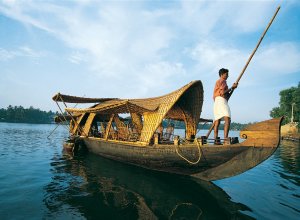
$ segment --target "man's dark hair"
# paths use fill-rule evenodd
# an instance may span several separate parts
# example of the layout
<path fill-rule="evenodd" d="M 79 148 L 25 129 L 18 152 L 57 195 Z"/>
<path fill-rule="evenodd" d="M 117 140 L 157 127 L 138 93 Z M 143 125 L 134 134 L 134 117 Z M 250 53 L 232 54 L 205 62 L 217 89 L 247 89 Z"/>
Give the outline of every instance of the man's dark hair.
<path fill-rule="evenodd" d="M 219 76 L 224 75 L 222 74 L 227 73 L 230 71 L 228 69 L 222 68 L 219 70 Z"/>

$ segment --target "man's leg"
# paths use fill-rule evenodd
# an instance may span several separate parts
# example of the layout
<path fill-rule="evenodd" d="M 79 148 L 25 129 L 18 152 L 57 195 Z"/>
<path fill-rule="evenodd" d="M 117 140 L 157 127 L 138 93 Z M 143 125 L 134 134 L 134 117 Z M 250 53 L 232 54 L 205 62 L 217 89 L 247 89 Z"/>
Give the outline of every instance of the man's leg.
<path fill-rule="evenodd" d="M 214 136 L 215 142 L 218 136 L 218 132 L 220 121 L 220 119 L 216 120 L 214 122 Z"/>
<path fill-rule="evenodd" d="M 224 117 L 224 122 L 225 120 L 224 127 L 224 139 L 227 139 L 228 137 L 228 135 L 230 127 L 231 120 L 230 117 Z"/>

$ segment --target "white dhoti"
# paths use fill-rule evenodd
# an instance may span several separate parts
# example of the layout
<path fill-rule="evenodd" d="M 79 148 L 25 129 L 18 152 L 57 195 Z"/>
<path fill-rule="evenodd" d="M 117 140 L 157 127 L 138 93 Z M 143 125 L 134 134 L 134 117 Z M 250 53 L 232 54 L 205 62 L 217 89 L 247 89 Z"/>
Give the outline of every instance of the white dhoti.
<path fill-rule="evenodd" d="M 214 108 L 214 119 L 217 120 L 222 118 L 226 116 L 227 117 L 231 117 L 231 114 L 230 109 L 228 103 L 226 99 L 220 96 L 216 96 L 218 97 L 215 97 Z"/>

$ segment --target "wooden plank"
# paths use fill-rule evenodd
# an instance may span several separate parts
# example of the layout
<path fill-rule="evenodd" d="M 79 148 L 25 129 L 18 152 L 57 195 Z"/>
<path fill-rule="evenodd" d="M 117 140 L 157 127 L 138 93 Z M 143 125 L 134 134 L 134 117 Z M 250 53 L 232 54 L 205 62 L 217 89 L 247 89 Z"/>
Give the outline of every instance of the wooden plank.
<path fill-rule="evenodd" d="M 105 140 L 109 139 L 108 138 L 111 127 L 114 116 L 114 114 L 112 114 L 106 128 L 105 138 L 104 136 Z"/>
<path fill-rule="evenodd" d="M 96 115 L 95 113 L 90 113 L 88 117 L 84 126 L 83 131 L 85 135 L 88 135 L 91 128 L 91 125 Z"/>
<path fill-rule="evenodd" d="M 75 133 L 80 129 L 79 126 L 82 120 L 85 115 L 85 113 L 81 115 L 76 121 L 76 123 L 74 120 L 75 125 L 71 133 L 73 134 L 77 134 Z"/>

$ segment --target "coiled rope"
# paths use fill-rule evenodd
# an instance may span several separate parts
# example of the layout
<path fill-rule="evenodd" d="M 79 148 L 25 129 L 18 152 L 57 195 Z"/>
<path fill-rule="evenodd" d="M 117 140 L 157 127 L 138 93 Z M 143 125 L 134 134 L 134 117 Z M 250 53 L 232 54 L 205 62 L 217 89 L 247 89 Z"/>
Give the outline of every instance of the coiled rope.
<path fill-rule="evenodd" d="M 200 147 L 200 145 L 197 138 L 195 140 L 197 144 L 198 152 L 198 160 L 194 162 L 189 160 L 179 153 L 178 148 L 177 150 L 177 145 L 173 145 L 175 146 L 175 148 L 177 155 L 189 163 L 193 165 L 194 165 L 198 164 L 201 158 L 202 154 Z"/>

